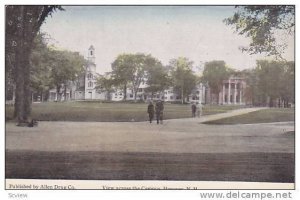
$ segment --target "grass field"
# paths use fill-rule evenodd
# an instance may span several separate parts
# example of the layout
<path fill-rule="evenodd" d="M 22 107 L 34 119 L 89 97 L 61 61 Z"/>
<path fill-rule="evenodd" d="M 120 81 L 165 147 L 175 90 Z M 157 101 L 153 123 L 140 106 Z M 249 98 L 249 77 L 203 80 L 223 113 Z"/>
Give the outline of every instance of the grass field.
<path fill-rule="evenodd" d="M 271 108 L 269 109 L 265 109 L 257 111 L 242 115 L 212 121 L 204 122 L 206 124 L 221 124 L 219 125 L 226 124 L 243 124 L 262 123 L 277 122 L 294 121 L 295 119 L 295 112 L 294 108 Z"/>
<path fill-rule="evenodd" d="M 144 121 L 148 120 L 147 108 L 147 104 L 143 103 L 118 103 L 116 102 L 112 103 L 90 102 L 46 102 L 44 103 L 36 103 L 32 105 L 32 118 L 41 121 L 86 121 L 107 122 L 118 121 L 116 122 L 135 121 Z M 173 104 L 169 104 L 165 103 L 164 119 L 187 118 L 191 117 L 191 109 L 190 105 Z M 208 105 L 203 107 L 203 114 L 206 115 L 220 113 L 225 112 L 229 110 L 240 108 L 239 106 L 226 106 Z M 6 120 L 11 120 L 13 117 L 13 106 L 6 106 Z"/>

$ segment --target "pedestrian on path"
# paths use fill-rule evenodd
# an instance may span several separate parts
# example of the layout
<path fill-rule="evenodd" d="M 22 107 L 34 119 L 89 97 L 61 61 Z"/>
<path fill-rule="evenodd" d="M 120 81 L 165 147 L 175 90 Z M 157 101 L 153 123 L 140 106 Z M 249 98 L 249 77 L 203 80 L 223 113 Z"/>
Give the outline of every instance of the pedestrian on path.
<path fill-rule="evenodd" d="M 147 111 L 149 115 L 149 121 L 151 124 L 154 116 L 154 106 L 152 102 L 153 101 L 150 101 L 148 107 Z"/>
<path fill-rule="evenodd" d="M 191 110 L 192 108 L 192 116 L 193 118 L 196 117 L 196 107 L 195 103 L 192 103 Z"/>
<path fill-rule="evenodd" d="M 199 119 L 202 114 L 202 111 L 203 107 L 201 103 L 197 102 L 196 104 L 196 108 L 197 116 Z"/>
<path fill-rule="evenodd" d="M 162 125 L 163 123 L 163 116 L 164 106 L 162 101 L 161 100 L 157 100 L 159 101 L 157 102 L 155 107 L 156 115 L 157 124 L 159 124 L 159 121 Z"/>

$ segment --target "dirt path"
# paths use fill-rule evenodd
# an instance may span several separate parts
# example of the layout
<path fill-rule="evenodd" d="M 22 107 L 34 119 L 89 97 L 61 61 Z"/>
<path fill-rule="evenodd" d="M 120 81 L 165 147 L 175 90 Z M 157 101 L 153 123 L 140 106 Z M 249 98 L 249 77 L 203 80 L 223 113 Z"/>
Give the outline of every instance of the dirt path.
<path fill-rule="evenodd" d="M 148 122 L 120 122 L 116 123 L 108 122 L 40 122 L 38 127 L 31 128 L 17 127 L 12 123 L 6 123 L 6 149 L 11 150 L 27 150 L 50 151 L 98 151 L 121 152 L 149 152 L 172 153 L 227 153 L 234 152 L 238 153 L 247 152 L 271 152 L 294 153 L 294 136 L 286 134 L 287 131 L 294 130 L 293 123 L 240 125 L 207 125 L 199 123 L 204 121 L 242 114 L 258 110 L 257 108 L 247 108 L 201 118 L 178 119 L 166 120 L 163 125 L 151 124 Z"/>
<path fill-rule="evenodd" d="M 176 119 L 169 119 L 172 121 L 195 121 L 204 122 L 221 119 L 231 117 L 245 114 L 256 111 L 264 109 L 267 109 L 263 107 L 257 107 L 255 108 L 245 108 L 233 110 L 223 113 L 216 114 L 210 115 L 201 116 L 200 118 L 194 118 Z"/>

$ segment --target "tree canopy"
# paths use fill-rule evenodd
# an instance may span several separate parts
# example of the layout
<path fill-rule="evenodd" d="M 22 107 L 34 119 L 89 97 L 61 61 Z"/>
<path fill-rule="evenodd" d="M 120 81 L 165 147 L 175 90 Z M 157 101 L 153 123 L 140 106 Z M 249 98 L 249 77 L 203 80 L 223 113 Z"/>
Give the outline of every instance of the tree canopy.
<path fill-rule="evenodd" d="M 248 6 L 236 6 L 237 10 L 232 17 L 227 18 L 223 21 L 228 25 L 233 25 L 237 33 L 251 38 L 251 42 L 248 47 L 243 47 L 242 50 L 247 52 L 251 54 L 264 53 L 269 56 L 273 55 L 279 58 L 282 58 L 282 54 L 287 46 L 285 43 L 279 43 L 277 35 L 282 34 L 294 34 L 295 18 L 295 6 L 291 5 L 260 5 L 256 6 L 250 5 Z"/>
<path fill-rule="evenodd" d="M 106 100 L 111 100 L 111 94 L 114 90 L 113 85 L 114 87 L 115 83 L 113 79 L 111 77 L 100 75 L 101 76 L 97 77 L 96 87 L 94 87 L 98 90 L 102 92 L 106 92 Z"/>
<path fill-rule="evenodd" d="M 56 88 L 58 94 L 61 94 L 60 90 L 63 85 L 64 87 L 64 91 L 66 96 L 66 91 L 68 84 L 76 79 L 78 74 L 79 74 L 83 71 L 83 67 L 85 63 L 85 60 L 83 56 L 76 52 L 65 51 L 51 50 L 50 50 L 48 54 L 49 58 L 49 63 L 51 70 L 51 75 L 50 75 L 53 82 L 53 84 Z M 58 97 L 61 98 L 61 96 Z"/>
<path fill-rule="evenodd" d="M 261 103 L 265 104 L 269 102 L 269 106 L 273 108 L 273 100 L 277 98 L 281 98 L 287 105 L 290 101 L 294 101 L 294 83 L 295 79 L 294 74 L 294 62 L 274 61 L 262 60 L 258 60 L 256 69 L 257 79 L 257 84 L 258 90 L 255 95 L 260 95 Z"/>
<path fill-rule="evenodd" d="M 173 86 L 175 91 L 179 91 L 181 95 L 182 103 L 184 103 L 186 98 L 191 92 L 195 87 L 197 83 L 197 77 L 192 70 L 193 66 L 193 62 L 191 61 L 187 58 L 183 57 L 180 57 L 176 59 L 172 59 L 170 62 L 171 73 L 172 81 Z"/>
<path fill-rule="evenodd" d="M 165 81 L 166 75 L 163 70 L 160 61 L 150 55 L 146 55 L 141 53 L 135 54 L 120 54 L 112 64 L 112 77 L 116 86 L 121 85 L 124 91 L 124 100 L 126 100 L 126 92 L 128 85 L 132 88 L 134 95 L 134 99 L 136 100 L 138 90 L 140 86 L 143 82 L 149 84 L 151 92 L 157 91 L 162 89 L 162 82 L 166 83 Z"/>

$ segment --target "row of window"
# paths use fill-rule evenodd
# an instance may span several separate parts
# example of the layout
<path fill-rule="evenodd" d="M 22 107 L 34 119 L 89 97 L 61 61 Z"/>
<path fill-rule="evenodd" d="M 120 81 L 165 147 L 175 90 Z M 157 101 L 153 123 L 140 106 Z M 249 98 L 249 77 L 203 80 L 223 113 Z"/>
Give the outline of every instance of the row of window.
<path fill-rule="evenodd" d="M 90 79 L 94 79 L 94 78 L 93 74 L 89 73 L 88 75 L 87 73 L 87 78 Z"/>
<path fill-rule="evenodd" d="M 236 89 L 240 89 L 241 85 L 241 83 L 237 83 L 236 85 Z M 225 89 L 228 89 L 229 87 L 229 83 L 225 83 Z M 235 85 L 235 83 L 231 83 L 231 87 L 230 85 L 231 89 L 234 89 Z"/>
<path fill-rule="evenodd" d="M 88 82 L 88 87 L 93 87 L 93 82 Z"/>

